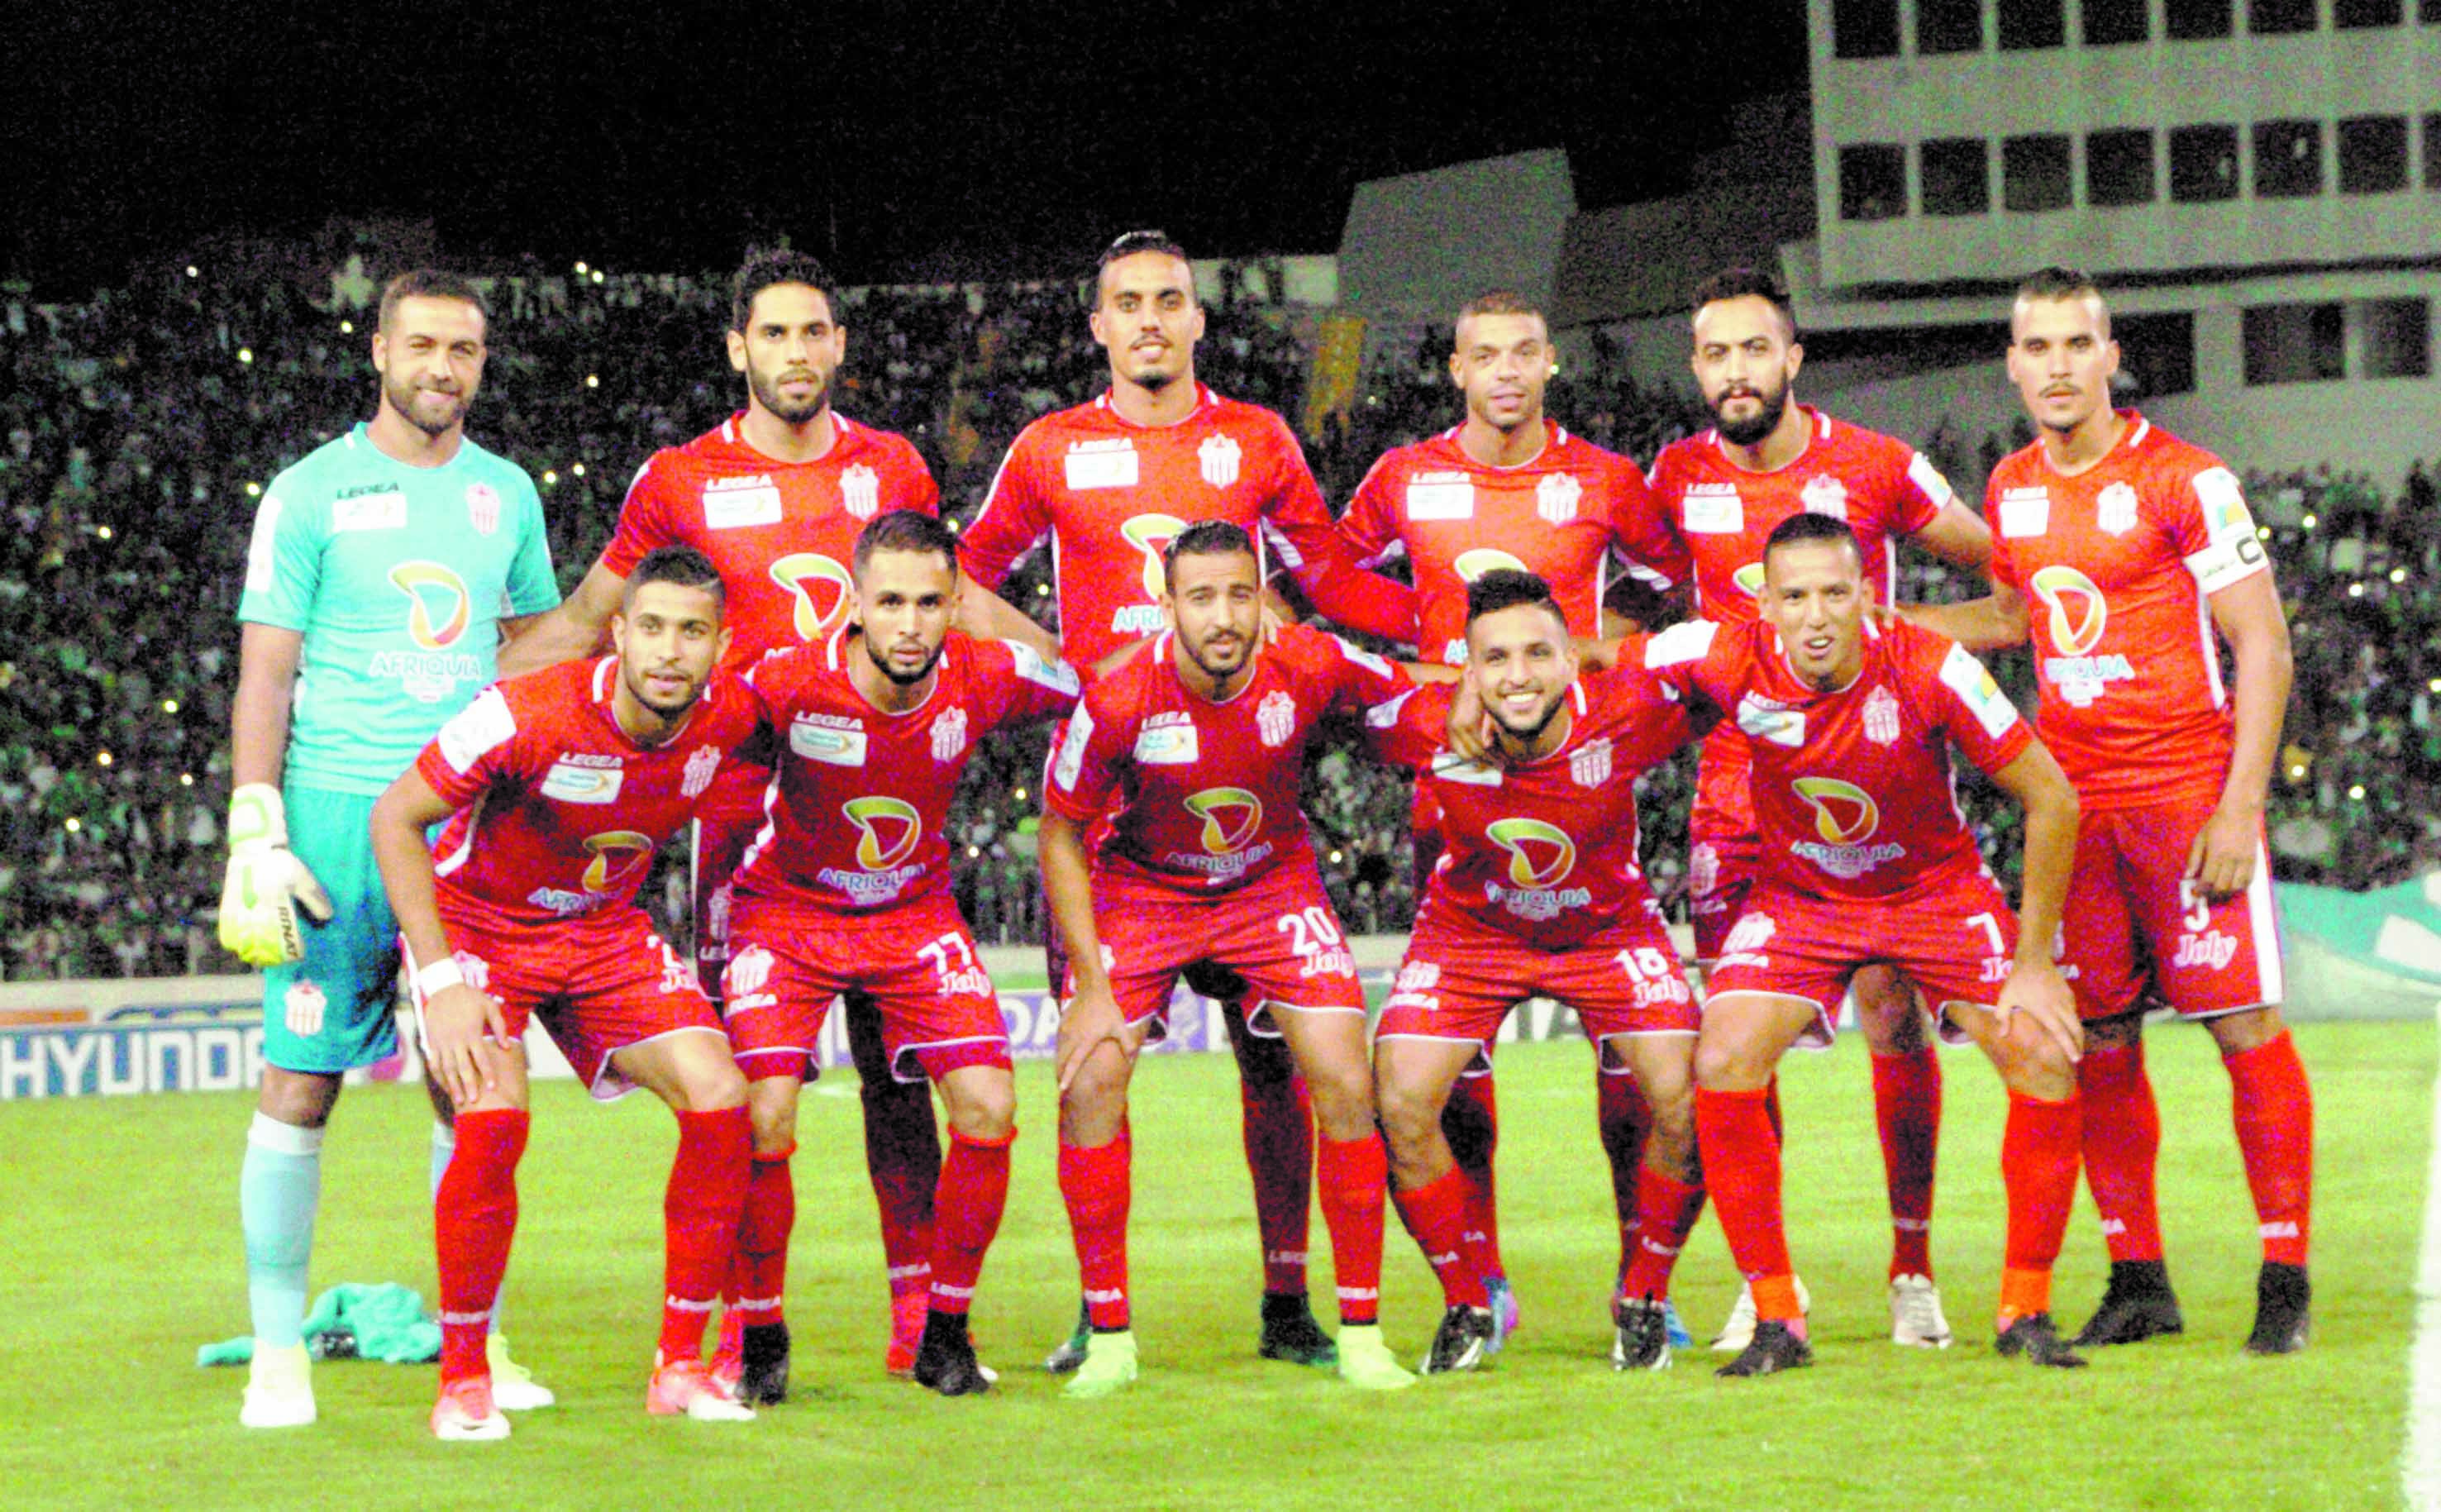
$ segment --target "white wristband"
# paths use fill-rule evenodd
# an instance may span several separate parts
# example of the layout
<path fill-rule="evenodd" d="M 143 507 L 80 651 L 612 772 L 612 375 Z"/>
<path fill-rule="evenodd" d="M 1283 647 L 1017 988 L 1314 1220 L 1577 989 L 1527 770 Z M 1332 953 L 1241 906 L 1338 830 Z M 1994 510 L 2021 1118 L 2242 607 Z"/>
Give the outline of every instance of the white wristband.
<path fill-rule="evenodd" d="M 454 957 L 444 956 L 417 970 L 414 979 L 419 994 L 426 1000 L 448 989 L 464 985 L 464 978 Z"/>

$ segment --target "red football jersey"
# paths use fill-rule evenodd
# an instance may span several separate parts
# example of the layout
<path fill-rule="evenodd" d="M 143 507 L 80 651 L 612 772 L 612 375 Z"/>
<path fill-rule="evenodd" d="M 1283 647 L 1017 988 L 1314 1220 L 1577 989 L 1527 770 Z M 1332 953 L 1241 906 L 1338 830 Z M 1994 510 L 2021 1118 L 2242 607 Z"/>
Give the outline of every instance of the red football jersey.
<path fill-rule="evenodd" d="M 1791 669 L 1775 628 L 1757 620 L 1730 627 L 1698 619 L 1649 638 L 1641 648 L 1645 665 L 1681 693 L 1699 694 L 1748 737 L 1760 865 L 1765 876 L 1809 896 L 1884 901 L 1944 886 L 1982 870 L 1980 856 L 1957 804 L 1949 751 L 1954 745 L 1986 774 L 2000 771 L 2031 744 L 2034 737 L 1980 661 L 1943 637 L 1903 623 L 1885 629 L 1866 621 L 1864 665 L 1855 681 L 1836 692 L 1817 692 Z"/>
<path fill-rule="evenodd" d="M 1188 522 L 1223 519 L 1249 530 L 1272 565 L 1289 569 L 1320 611 L 1342 624 L 1397 641 L 1413 637 L 1415 595 L 1401 584 L 1357 568 L 1341 539 L 1293 434 L 1275 412 L 1199 389 L 1200 404 L 1188 418 L 1168 428 L 1137 427 L 1121 418 L 1106 393 L 1087 404 L 1039 418 L 1019 434 L 997 473 L 983 510 L 962 535 L 961 559 L 968 574 L 995 591 L 1012 568 L 1048 537 L 1053 553 L 1064 655 L 1073 665 L 1092 666 L 1124 645 L 1161 630 L 1162 550 Z"/>
<path fill-rule="evenodd" d="M 1231 889 L 1311 852 L 1299 799 L 1306 743 L 1317 721 L 1336 709 L 1373 715 L 1413 685 L 1396 665 L 1321 632 L 1291 625 L 1263 651 L 1248 683 L 1225 702 L 1215 703 L 1188 690 L 1178 676 L 1168 634 L 1094 686 L 1072 720 L 1052 768 L 1046 807 L 1098 835 L 1097 865 L 1113 872 L 1197 892 Z"/>
<path fill-rule="evenodd" d="M 928 700 L 913 710 L 890 715 L 875 708 L 849 680 L 847 657 L 866 654 L 843 627 L 822 645 L 779 651 L 754 667 L 744 683 L 775 737 L 777 770 L 765 800 L 765 820 L 734 879 L 737 898 L 766 896 L 845 913 L 871 913 L 923 900 L 949 886 L 949 805 L 976 741 L 999 728 L 1065 715 L 1075 706 L 1080 687 L 1074 670 L 1017 644 L 949 634 Z"/>
<path fill-rule="evenodd" d="M 1414 768 L 1440 809 L 1444 850 L 1419 910 L 1416 932 L 1446 926 L 1510 936 L 1540 948 L 1578 944 L 1614 923 L 1646 917 L 1650 897 L 1639 864 L 1635 778 L 1683 745 L 1691 733 L 1688 716 L 1674 690 L 1636 664 L 1581 676 L 1568 691 L 1573 727 L 1562 748 L 1528 766 L 1494 769 L 1460 762 L 1443 747 L 1453 685 L 1427 684 L 1406 699 L 1388 721 L 1367 720 L 1374 748 L 1386 761 Z"/>
<path fill-rule="evenodd" d="M 1657 515 L 1642 473 L 1631 460 L 1597 446 L 1546 420 L 1546 446 L 1533 460 L 1507 468 L 1478 463 L 1460 445 L 1461 427 L 1383 455 L 1369 471 L 1339 523 L 1362 566 L 1402 554 L 1411 561 L 1422 626 L 1415 641 L 1423 656 L 1453 665 L 1465 662 L 1466 589 L 1480 574 L 1502 567 L 1534 573 L 1550 585 L 1573 635 L 1599 636 L 1601 600 L 1615 568 L 1636 571 L 1665 589 L 1687 574 L 1686 551 Z"/>
<path fill-rule="evenodd" d="M 1763 543 L 1780 522 L 1801 511 L 1832 514 L 1851 524 L 1862 548 L 1866 579 L 1885 605 L 1896 599 L 1896 566 L 1891 538 L 1923 530 L 1955 495 L 1946 480 L 1927 459 L 1903 442 L 1799 406 L 1812 424 L 1807 447 L 1795 461 L 1771 473 L 1745 472 L 1728 460 L 1716 429 L 1673 443 L 1655 458 L 1651 479 L 1654 503 L 1691 555 L 1698 613 L 1724 626 L 1751 622 L 1762 584 Z M 1750 833 L 1755 821 L 1746 794 L 1745 737 L 1727 720 L 1706 741 L 1692 828 L 1706 832 Z"/>
<path fill-rule="evenodd" d="M 2037 443 L 2003 460 L 1990 477 L 1986 510 L 1996 532 L 1993 574 L 2029 600 L 2040 700 L 2039 731 L 2091 811 L 2217 798 L 2233 752 L 2233 720 L 2207 601 L 2212 593 L 2270 569 L 2236 476 L 2211 453 L 2177 439 L 2132 411 L 2122 411 L 2128 428 L 2113 450 L 2074 478 L 2054 472 Z"/>
<path fill-rule="evenodd" d="M 491 686 L 445 724 L 417 758 L 416 769 L 440 796 L 457 808 L 436 847 L 436 873 L 444 903 L 489 928 L 515 928 L 580 915 L 631 900 L 662 843 L 689 819 L 727 756 L 759 728 L 756 705 L 737 681 L 716 674 L 676 736 L 649 749 L 637 745 L 617 724 L 612 702 L 619 669 L 616 656 L 555 665 Z"/>
<path fill-rule="evenodd" d="M 632 481 L 603 563 L 624 578 L 651 549 L 673 544 L 690 545 L 707 555 L 724 580 L 727 623 L 735 632 L 724 669 L 742 672 L 770 650 L 821 641 L 846 620 L 853 605 L 853 544 L 865 524 L 881 512 L 901 508 L 937 514 L 938 489 L 914 447 L 898 435 L 859 425 L 834 411 L 836 441 L 824 457 L 806 463 L 781 463 L 752 448 L 743 437 L 741 411 L 703 437 L 653 454 Z"/>

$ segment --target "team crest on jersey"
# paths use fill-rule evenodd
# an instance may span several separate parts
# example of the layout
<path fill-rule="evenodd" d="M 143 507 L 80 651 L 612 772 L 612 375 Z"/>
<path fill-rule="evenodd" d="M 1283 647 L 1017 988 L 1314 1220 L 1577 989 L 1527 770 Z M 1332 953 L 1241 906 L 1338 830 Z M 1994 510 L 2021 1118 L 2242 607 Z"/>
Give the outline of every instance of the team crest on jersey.
<path fill-rule="evenodd" d="M 1257 709 L 1257 719 L 1259 739 L 1265 748 L 1277 748 L 1286 743 L 1294 726 L 1296 712 L 1294 699 L 1286 691 L 1275 690 L 1264 698 Z"/>
<path fill-rule="evenodd" d="M 859 520 L 870 520 L 877 511 L 879 499 L 879 482 L 877 473 L 872 466 L 859 463 L 843 469 L 841 480 L 841 501 L 846 511 Z"/>
<path fill-rule="evenodd" d="M 1577 786 L 1589 789 L 1597 788 L 1608 781 L 1613 772 L 1613 744 L 1605 738 L 1586 743 L 1570 755 L 1570 774 Z"/>
<path fill-rule="evenodd" d="M 311 979 L 299 978 L 290 984 L 283 993 L 283 1022 L 290 1032 L 300 1037 L 311 1037 L 320 1032 L 325 1016 L 327 998 L 323 989 Z"/>
<path fill-rule="evenodd" d="M 2096 500 L 2096 519 L 2098 528 L 2114 537 L 2134 529 L 2137 522 L 2139 499 L 2135 489 L 2125 481 L 2112 483 L 2101 490 Z"/>
<path fill-rule="evenodd" d="M 700 745 L 689 757 L 683 769 L 681 783 L 681 796 L 690 799 L 699 796 L 710 785 L 720 764 L 721 753 L 717 747 Z"/>
<path fill-rule="evenodd" d="M 1819 474 L 1808 480 L 1800 488 L 1800 503 L 1807 513 L 1823 515 L 1846 520 L 1848 491 L 1841 480 L 1827 474 Z"/>
<path fill-rule="evenodd" d="M 1241 448 L 1233 437 L 1217 434 L 1206 438 L 1198 448 L 1199 466 L 1204 482 L 1217 488 L 1225 488 L 1238 482 L 1240 473 Z"/>
<path fill-rule="evenodd" d="M 501 519 L 501 500 L 497 490 L 488 483 L 476 483 L 466 486 L 464 496 L 470 525 L 479 535 L 489 537 L 497 532 Z"/>
<path fill-rule="evenodd" d="M 954 760 L 965 751 L 967 741 L 967 714 L 963 707 L 953 707 L 945 711 L 934 720 L 930 729 L 931 753 L 936 761 L 947 762 Z"/>
<path fill-rule="evenodd" d="M 1566 524 L 1577 517 L 1582 487 L 1573 474 L 1562 472 L 1546 476 L 1537 486 L 1537 514 L 1546 522 L 1555 526 Z"/>
<path fill-rule="evenodd" d="M 1876 685 L 1866 700 L 1863 720 L 1865 734 L 1869 739 L 1884 747 L 1894 745 L 1900 735 L 1899 704 L 1886 686 Z"/>

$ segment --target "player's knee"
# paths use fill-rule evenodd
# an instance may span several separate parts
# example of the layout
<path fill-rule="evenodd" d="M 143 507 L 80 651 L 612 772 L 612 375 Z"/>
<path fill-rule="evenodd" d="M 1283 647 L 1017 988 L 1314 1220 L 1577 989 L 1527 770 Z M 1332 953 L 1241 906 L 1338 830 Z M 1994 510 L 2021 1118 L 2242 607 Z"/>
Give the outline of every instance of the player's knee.
<path fill-rule="evenodd" d="M 300 1128 L 321 1128 L 326 1124 L 342 1084 L 341 1078 L 266 1067 L 259 1089 L 258 1109 L 279 1122 Z"/>
<path fill-rule="evenodd" d="M 746 1097 L 754 1152 L 764 1155 L 775 1155 L 788 1150 L 795 1142 L 795 1087 L 781 1078 L 768 1078 L 749 1084 Z"/>
<path fill-rule="evenodd" d="M 1348 1065 L 1336 1065 L 1316 1068 L 1306 1076 L 1315 1119 L 1329 1137 L 1336 1140 L 1362 1139 L 1372 1127 L 1376 1118 L 1374 1085 L 1369 1066 L 1360 1058 Z"/>
<path fill-rule="evenodd" d="M 1013 1081 L 1004 1076 L 962 1087 L 947 1097 L 948 1120 L 954 1136 L 972 1142 L 998 1143 L 1005 1141 L 1015 1126 L 1016 1101 Z"/>
<path fill-rule="evenodd" d="M 2205 1026 L 2224 1058 L 2242 1054 L 2276 1038 L 2287 1029 L 2276 1005 L 2206 1019 Z"/>
<path fill-rule="evenodd" d="M 708 1057 L 700 1066 L 691 1066 L 680 1083 L 681 1095 L 691 1112 L 711 1112 L 738 1107 L 747 1102 L 747 1082 L 733 1063 L 724 1054 L 715 1059 Z"/>
<path fill-rule="evenodd" d="M 1440 1111 L 1437 1101 L 1429 1098 L 1422 1087 L 1385 1079 L 1379 1084 L 1375 1093 L 1380 1123 L 1386 1139 L 1395 1150 L 1413 1151 L 1429 1144 L 1438 1126 Z"/>
<path fill-rule="evenodd" d="M 1714 1033 L 1709 1030 L 1700 1039 L 1692 1058 L 1695 1085 L 1710 1088 L 1739 1088 L 1767 1081 L 1770 1067 L 1752 1042 L 1733 1032 Z"/>

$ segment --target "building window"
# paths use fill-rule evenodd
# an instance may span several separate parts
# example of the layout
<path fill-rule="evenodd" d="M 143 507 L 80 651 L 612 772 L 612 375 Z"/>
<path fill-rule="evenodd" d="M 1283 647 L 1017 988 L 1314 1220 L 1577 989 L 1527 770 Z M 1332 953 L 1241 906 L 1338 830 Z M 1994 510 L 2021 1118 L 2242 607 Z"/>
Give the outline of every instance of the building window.
<path fill-rule="evenodd" d="M 2249 386 L 2339 380 L 2344 375 L 2344 324 L 2342 305 L 2335 303 L 2286 304 L 2251 307 L 2242 311 L 2242 341 L 2244 352 L 2244 380 Z"/>
<path fill-rule="evenodd" d="M 2316 29 L 2319 0 L 2249 0 L 2249 29 L 2257 35 L 2305 32 Z"/>
<path fill-rule="evenodd" d="M 1919 149 L 1923 213 L 1937 216 L 1979 215 L 1988 212 L 1990 204 L 1986 145 L 1982 138 L 1950 138 L 1924 142 Z"/>
<path fill-rule="evenodd" d="M 1983 45 L 1981 0 L 1917 0 L 1917 53 L 1930 55 L 1980 51 Z"/>
<path fill-rule="evenodd" d="M 2088 46 L 2106 46 L 2143 43 L 2149 39 L 2149 0 L 2082 0 L 2081 12 L 2084 44 Z"/>
<path fill-rule="evenodd" d="M 1838 169 L 1841 219 L 1854 221 L 1878 221 L 1904 214 L 1907 202 L 1903 149 L 1894 144 L 1861 144 L 1839 149 Z"/>
<path fill-rule="evenodd" d="M 2427 300 L 2407 298 L 2363 301 L 2357 306 L 2362 341 L 2365 378 L 2425 377 L 2431 373 L 2431 310 Z"/>
<path fill-rule="evenodd" d="M 2427 25 L 2441 24 L 2441 0 L 2419 0 L 2418 10 L 2418 21 Z"/>
<path fill-rule="evenodd" d="M 2125 316 L 2112 320 L 2112 336 L 2121 347 L 2124 370 L 2137 382 L 2139 398 L 2151 398 L 2195 391 L 2195 355 L 2194 317 L 2187 313 Z"/>
<path fill-rule="evenodd" d="M 2166 35 L 2172 40 L 2203 40 L 2231 36 L 2233 27 L 2231 0 L 2165 0 L 2164 14 Z"/>
<path fill-rule="evenodd" d="M 2144 128 L 2094 132 L 2085 138 L 2088 183 L 2087 203 L 2094 207 L 2142 205 L 2156 199 L 2152 133 Z"/>
<path fill-rule="evenodd" d="M 2066 42 L 2065 0 L 1998 0 L 1998 42 L 2001 50 L 2028 50 L 2062 46 Z"/>
<path fill-rule="evenodd" d="M 2002 146 L 2005 209 L 2015 212 L 2039 212 L 2067 209 L 2072 204 L 2070 138 L 2061 134 L 2008 137 Z"/>
<path fill-rule="evenodd" d="M 1892 57 L 1900 51 L 1899 13 L 1897 0 L 1833 0 L 1832 14 L 1834 56 L 1845 59 Z"/>
<path fill-rule="evenodd" d="M 2197 125 L 2172 128 L 2169 134 L 2170 188 L 2172 200 L 2182 203 L 2201 203 L 2233 199 L 2238 194 L 2238 148 L 2236 128 L 2230 125 Z"/>
<path fill-rule="evenodd" d="M 2255 192 L 2259 198 L 2313 196 L 2323 191 L 2321 122 L 2309 120 L 2275 120 L 2255 123 L 2252 132 L 2255 165 Z"/>
<path fill-rule="evenodd" d="M 2396 27 L 2401 25 L 2404 17 L 2403 0 L 2334 0 L 2334 25 L 2342 30 Z"/>
<path fill-rule="evenodd" d="M 2404 117 L 2367 117 L 2343 119 L 2338 124 L 2339 185 L 2343 194 L 2378 194 L 2400 191 L 2408 186 L 2408 122 Z"/>
<path fill-rule="evenodd" d="M 2441 114 L 2427 114 L 2422 118 L 2424 187 L 2428 191 L 2441 192 Z"/>

